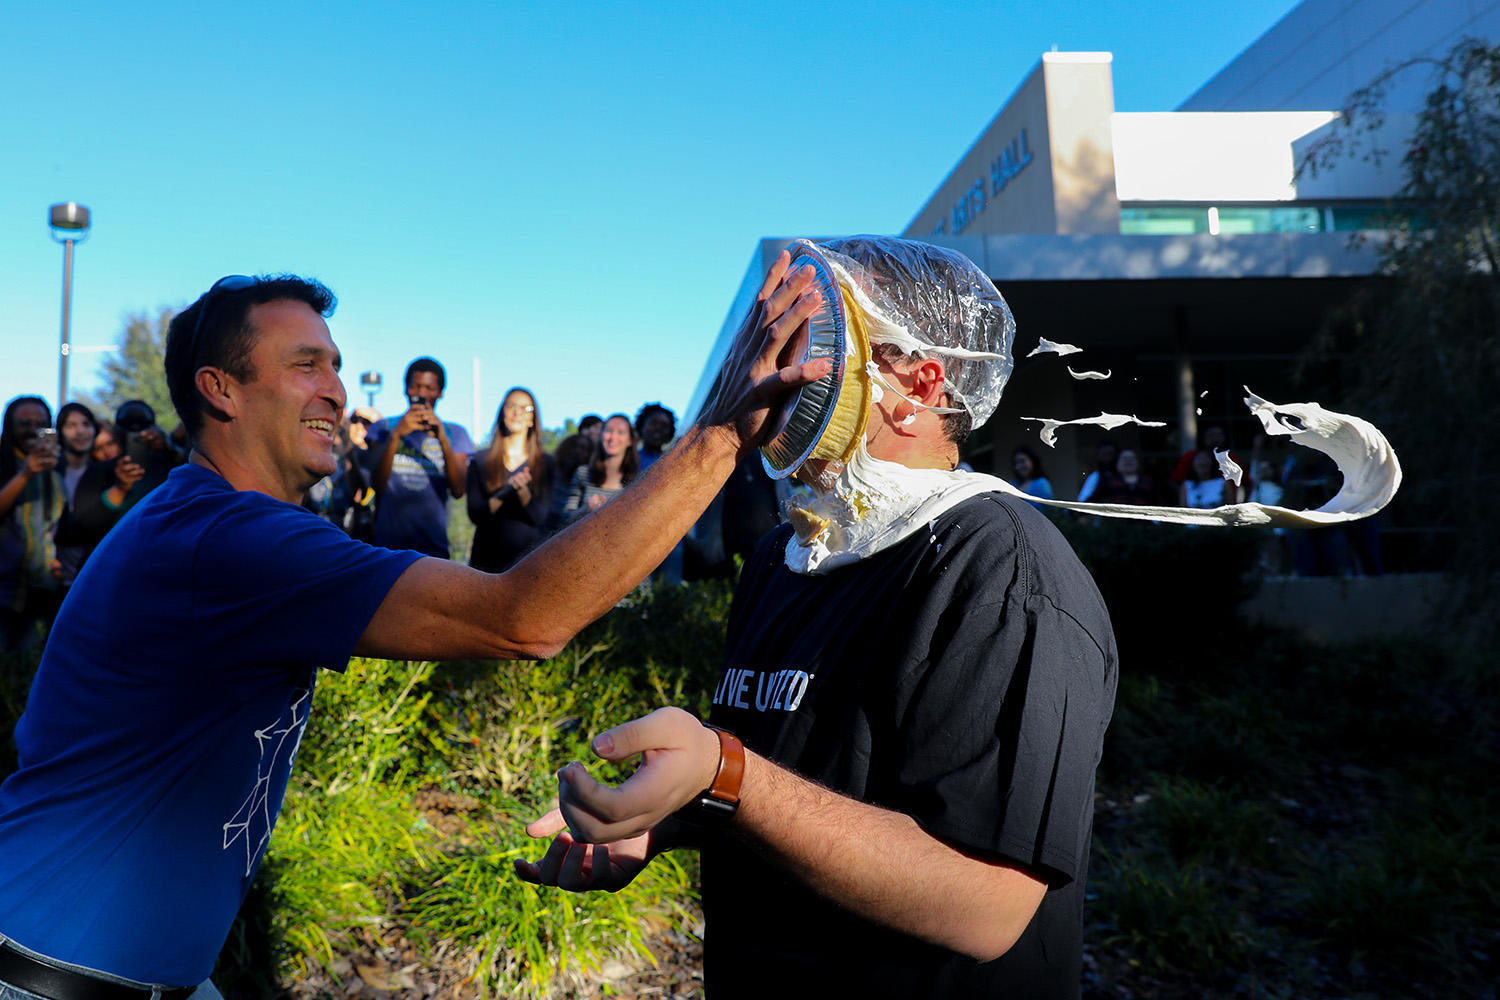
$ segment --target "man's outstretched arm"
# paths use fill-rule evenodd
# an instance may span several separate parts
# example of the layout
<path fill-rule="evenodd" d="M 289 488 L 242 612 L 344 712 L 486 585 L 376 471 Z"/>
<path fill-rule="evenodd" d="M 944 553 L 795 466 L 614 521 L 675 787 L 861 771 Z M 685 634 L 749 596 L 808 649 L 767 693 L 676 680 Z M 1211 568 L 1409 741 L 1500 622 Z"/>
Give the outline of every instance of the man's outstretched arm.
<path fill-rule="evenodd" d="M 984 962 L 1005 954 L 1025 930 L 1046 892 L 1046 883 L 1023 871 L 961 850 L 928 834 L 911 817 L 843 796 L 747 751 L 739 808 L 728 829 L 772 862 L 828 899 L 866 919 Z M 719 738 L 687 713 L 669 707 L 605 732 L 593 742 L 596 754 L 615 761 L 643 753 L 642 766 L 620 787 L 601 785 L 577 762 L 558 772 L 560 808 L 527 827 L 532 836 L 555 838 L 544 860 L 515 866 L 521 878 L 576 891 L 599 888 L 614 890 L 630 880 L 658 849 L 649 839 L 674 821 L 668 817 L 710 785 L 718 765 Z M 607 845 L 603 853 L 589 845 Z"/>
<path fill-rule="evenodd" d="M 491 576 L 441 559 L 424 559 L 410 566 L 390 591 L 357 645 L 357 653 L 395 658 L 544 657 L 553 655 L 579 630 L 611 608 L 661 562 L 716 495 L 741 456 L 759 444 L 772 408 L 792 389 L 825 376 L 831 368 L 827 360 L 796 364 L 804 351 L 804 323 L 822 305 L 808 266 L 788 276 L 789 256 L 784 252 L 770 270 L 752 311 L 734 341 L 722 369 L 720 387 L 695 426 L 633 485 L 598 511 L 550 539 L 507 572 Z"/>

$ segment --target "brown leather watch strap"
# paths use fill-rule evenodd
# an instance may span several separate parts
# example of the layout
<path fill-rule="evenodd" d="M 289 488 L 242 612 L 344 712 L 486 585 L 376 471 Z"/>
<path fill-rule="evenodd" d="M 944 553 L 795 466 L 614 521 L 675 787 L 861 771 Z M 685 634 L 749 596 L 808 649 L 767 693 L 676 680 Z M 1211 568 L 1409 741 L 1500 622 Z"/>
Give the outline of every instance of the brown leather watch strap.
<path fill-rule="evenodd" d="M 705 795 L 728 804 L 738 805 L 745 766 L 745 755 L 742 741 L 732 733 L 714 726 L 704 724 L 718 736 L 720 747 L 720 757 L 717 772 L 710 787 L 705 791 Z"/>

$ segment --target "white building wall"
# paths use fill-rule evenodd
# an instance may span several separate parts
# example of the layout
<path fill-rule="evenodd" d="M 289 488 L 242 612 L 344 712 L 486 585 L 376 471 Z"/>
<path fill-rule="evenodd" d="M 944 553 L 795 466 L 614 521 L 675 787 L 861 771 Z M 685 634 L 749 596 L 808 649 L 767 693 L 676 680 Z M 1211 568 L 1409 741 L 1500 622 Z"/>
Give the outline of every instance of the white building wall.
<path fill-rule="evenodd" d="M 1305 0 L 1178 107 L 1179 112 L 1325 110 L 1343 108 L 1346 97 L 1391 66 L 1424 55 L 1440 55 L 1465 36 L 1492 41 L 1500 40 L 1500 0 Z M 1420 66 L 1401 74 L 1388 95 L 1388 110 L 1395 112 L 1417 112 L 1432 80 Z"/>
<path fill-rule="evenodd" d="M 1295 182 L 1294 142 L 1331 122 L 1337 115 L 1327 111 L 1297 112 L 1227 113 L 1114 113 L 1112 123 L 1116 193 L 1120 202 L 1256 202 L 1291 201 L 1299 196 Z"/>

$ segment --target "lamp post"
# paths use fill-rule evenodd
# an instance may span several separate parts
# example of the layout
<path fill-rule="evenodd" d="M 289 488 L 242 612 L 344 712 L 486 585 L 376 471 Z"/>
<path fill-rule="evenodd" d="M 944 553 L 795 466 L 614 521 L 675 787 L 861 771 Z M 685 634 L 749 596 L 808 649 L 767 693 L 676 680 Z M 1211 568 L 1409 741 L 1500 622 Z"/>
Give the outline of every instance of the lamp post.
<path fill-rule="evenodd" d="M 373 408 L 375 395 L 381 388 L 383 381 L 381 373 L 371 370 L 361 374 L 360 379 L 361 389 L 367 393 L 368 405 Z"/>
<path fill-rule="evenodd" d="M 52 238 L 64 245 L 64 267 L 61 318 L 59 387 L 58 400 L 59 408 L 67 403 L 68 365 L 70 350 L 70 323 L 72 268 L 74 245 L 86 239 L 90 228 L 90 212 L 88 208 L 73 202 L 51 204 L 49 212 L 49 224 Z"/>

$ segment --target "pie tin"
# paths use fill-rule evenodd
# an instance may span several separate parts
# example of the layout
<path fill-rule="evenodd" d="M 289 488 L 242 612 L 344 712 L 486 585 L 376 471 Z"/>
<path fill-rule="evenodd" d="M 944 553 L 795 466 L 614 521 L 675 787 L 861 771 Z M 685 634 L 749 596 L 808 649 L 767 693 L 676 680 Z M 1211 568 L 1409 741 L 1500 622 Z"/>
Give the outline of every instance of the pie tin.
<path fill-rule="evenodd" d="M 825 257 L 811 241 L 800 239 L 789 246 L 793 259 L 788 274 L 805 265 L 812 265 L 816 272 L 812 286 L 822 292 L 822 305 L 807 321 L 808 332 L 807 345 L 799 363 L 828 358 L 834 366 L 829 374 L 794 391 L 773 416 L 769 437 L 761 447 L 763 465 L 767 474 L 775 481 L 789 477 L 808 460 L 827 428 L 835 409 L 846 370 L 848 329 L 843 300 L 834 271 Z"/>

